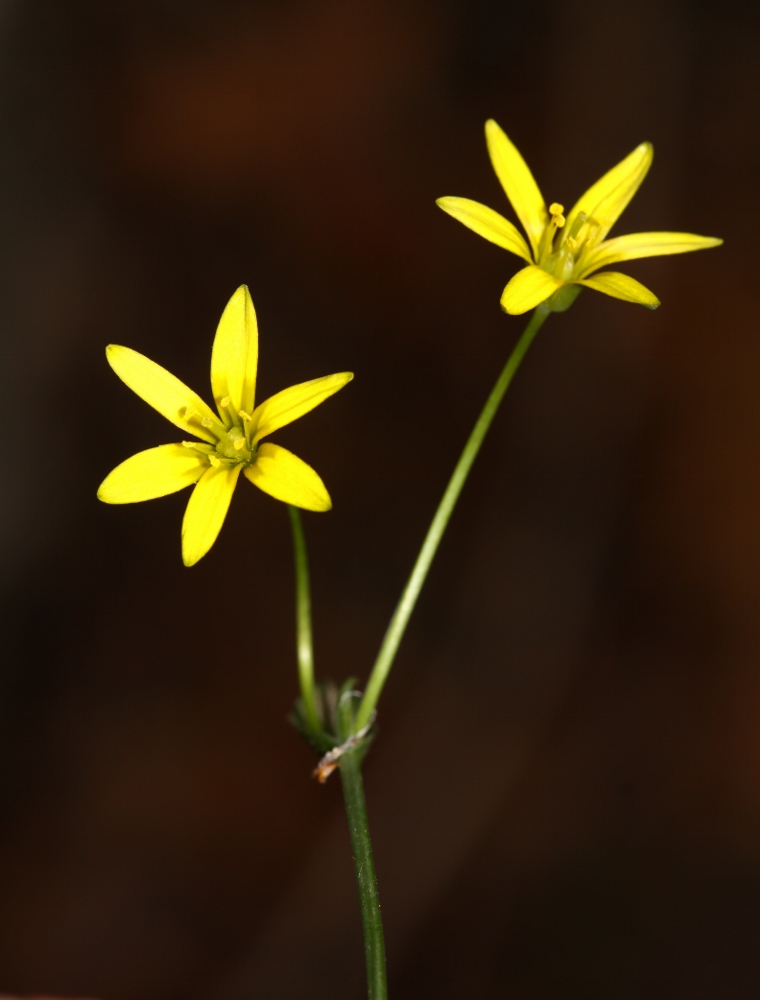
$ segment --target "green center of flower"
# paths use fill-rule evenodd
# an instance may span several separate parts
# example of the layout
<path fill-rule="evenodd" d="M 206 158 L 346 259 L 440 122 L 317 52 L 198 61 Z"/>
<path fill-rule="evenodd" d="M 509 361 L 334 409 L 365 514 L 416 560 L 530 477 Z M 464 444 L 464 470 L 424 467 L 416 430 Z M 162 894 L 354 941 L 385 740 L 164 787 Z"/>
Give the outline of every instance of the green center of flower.
<path fill-rule="evenodd" d="M 216 447 L 216 451 L 220 458 L 248 464 L 251 461 L 252 453 L 247 444 L 245 435 L 241 428 L 237 426 L 232 426 L 217 443 Z"/>
<path fill-rule="evenodd" d="M 230 396 L 219 400 L 221 419 L 217 421 L 196 412 L 190 407 L 186 408 L 183 414 L 188 422 L 196 421 L 205 430 L 211 431 L 212 435 L 217 439 L 215 444 L 195 441 L 184 441 L 183 445 L 203 455 L 210 465 L 214 467 L 241 465 L 248 466 L 255 462 L 258 446 L 253 441 L 255 429 L 251 415 L 241 410 L 234 412 Z"/>

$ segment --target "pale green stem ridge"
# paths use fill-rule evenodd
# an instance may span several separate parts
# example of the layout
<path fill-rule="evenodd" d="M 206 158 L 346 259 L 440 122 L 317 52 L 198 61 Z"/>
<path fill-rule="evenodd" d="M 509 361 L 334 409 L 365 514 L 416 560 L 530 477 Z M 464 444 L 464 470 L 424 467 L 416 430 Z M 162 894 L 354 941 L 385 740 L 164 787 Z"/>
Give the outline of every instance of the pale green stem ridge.
<path fill-rule="evenodd" d="M 451 515 L 476 457 L 504 396 L 524 356 L 538 331 L 551 311 L 542 303 L 534 312 L 528 324 L 508 359 L 479 416 L 458 461 L 431 523 L 415 564 L 390 622 L 373 668 L 355 720 L 355 732 L 368 723 L 386 681 L 400 643 Z"/>
<path fill-rule="evenodd" d="M 296 628 L 298 671 L 300 689 L 304 712 L 308 724 L 314 733 L 319 733 L 322 728 L 316 708 L 310 590 L 308 560 L 305 539 L 299 509 L 288 504 L 293 539 L 296 585 Z"/>
<path fill-rule="evenodd" d="M 365 950 L 368 991 L 368 1000 L 387 1000 L 387 984 L 384 933 L 365 802 L 361 766 L 364 749 L 361 743 L 343 753 L 340 762 L 340 773 L 359 893 Z M 339 705 L 339 726 L 341 738 L 345 740 L 356 727 L 353 716 L 350 693 L 343 696 Z"/>

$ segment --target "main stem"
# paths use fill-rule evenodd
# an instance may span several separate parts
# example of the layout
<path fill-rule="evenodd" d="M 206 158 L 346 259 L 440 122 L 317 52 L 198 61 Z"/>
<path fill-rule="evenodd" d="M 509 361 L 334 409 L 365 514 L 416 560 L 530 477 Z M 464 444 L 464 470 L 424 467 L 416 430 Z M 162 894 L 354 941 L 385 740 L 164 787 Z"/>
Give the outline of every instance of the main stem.
<path fill-rule="evenodd" d="M 340 773 L 359 893 L 365 950 L 368 991 L 368 1000 L 387 1000 L 387 986 L 385 948 L 381 913 L 364 794 L 361 767 L 363 749 L 361 745 L 346 751 L 340 758 Z M 350 700 L 346 699 L 340 709 L 342 735 L 348 735 L 352 727 Z"/>
<path fill-rule="evenodd" d="M 321 726 L 316 707 L 314 676 L 314 666 L 308 557 L 300 514 L 296 507 L 288 505 L 293 539 L 296 585 L 296 628 L 298 669 L 299 683 L 304 712 L 308 724 L 315 734 L 321 733 Z"/>
<path fill-rule="evenodd" d="M 451 515 L 476 457 L 504 396 L 524 356 L 537 333 L 549 314 L 547 307 L 541 304 L 534 312 L 529 323 L 512 352 L 490 394 L 463 450 L 434 516 L 412 571 L 390 622 L 373 668 L 354 724 L 356 732 L 368 723 L 385 683 L 407 625 Z"/>

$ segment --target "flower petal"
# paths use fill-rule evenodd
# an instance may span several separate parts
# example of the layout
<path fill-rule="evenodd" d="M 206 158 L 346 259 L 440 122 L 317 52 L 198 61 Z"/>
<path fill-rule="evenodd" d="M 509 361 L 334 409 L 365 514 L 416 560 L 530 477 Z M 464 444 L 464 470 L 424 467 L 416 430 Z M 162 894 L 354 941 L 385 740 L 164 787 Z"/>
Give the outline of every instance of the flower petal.
<path fill-rule="evenodd" d="M 304 509 L 315 511 L 328 511 L 332 506 L 329 495 L 320 477 L 311 467 L 285 448 L 268 442 L 260 446 L 254 464 L 244 469 L 244 475 L 255 485 L 276 499 Z"/>
<path fill-rule="evenodd" d="M 705 237 L 687 233 L 659 232 L 651 232 L 626 235 L 608 240 L 590 251 L 586 259 L 581 277 L 584 277 L 597 269 L 627 260 L 663 255 L 678 254 L 717 246 L 723 243 L 722 239 Z"/>
<path fill-rule="evenodd" d="M 472 200 L 455 197 L 445 197 L 437 200 L 436 204 L 447 213 L 478 234 L 493 243 L 523 258 L 529 263 L 533 262 L 529 247 L 519 230 L 508 220 L 490 208 Z"/>
<path fill-rule="evenodd" d="M 224 431 L 217 416 L 200 397 L 164 368 L 132 349 L 117 345 L 109 345 L 106 349 L 107 360 L 119 378 L 140 397 L 175 425 L 209 443 L 215 443 L 217 439 L 211 431 L 211 427 L 219 428 L 220 436 Z"/>
<path fill-rule="evenodd" d="M 526 232 L 533 251 L 534 259 L 537 258 L 539 242 L 544 229 L 548 221 L 548 214 L 543 196 L 527 165 L 518 150 L 494 120 L 488 120 L 485 126 L 487 145 L 493 167 L 506 194 Z"/>
<path fill-rule="evenodd" d="M 629 276 L 618 272 L 603 272 L 577 282 L 577 283 L 616 298 L 642 305 L 651 309 L 657 308 L 661 303 L 654 294 L 642 284 Z"/>
<path fill-rule="evenodd" d="M 137 502 L 168 495 L 198 481 L 208 465 L 198 452 L 181 444 L 166 444 L 137 453 L 117 466 L 105 479 L 98 490 L 98 498 L 107 503 L 116 504 Z"/>
<path fill-rule="evenodd" d="M 212 350 L 211 367 L 211 380 L 213 396 L 223 420 L 226 419 L 225 408 L 219 404 L 222 399 L 229 398 L 232 411 L 236 416 L 241 409 L 250 414 L 254 405 L 258 352 L 258 333 L 256 315 L 248 287 L 242 284 L 233 295 L 226 306 L 218 325 Z"/>
<path fill-rule="evenodd" d="M 182 527 L 182 551 L 184 564 L 189 567 L 198 562 L 208 551 L 216 540 L 226 515 L 242 465 L 238 464 L 230 467 L 224 465 L 208 468 L 193 490 L 184 517 Z"/>
<path fill-rule="evenodd" d="M 564 283 L 538 266 L 532 265 L 517 272 L 504 289 L 501 299 L 502 308 L 508 313 L 514 315 L 522 314 L 530 310 L 548 298 L 561 287 Z"/>
<path fill-rule="evenodd" d="M 253 420 L 255 431 L 253 439 L 254 444 L 278 429 L 294 421 L 320 404 L 352 380 L 354 376 L 350 371 L 311 380 L 285 389 L 266 400 L 254 411 Z"/>
<path fill-rule="evenodd" d="M 578 213 L 583 212 L 600 227 L 595 234 L 596 243 L 603 240 L 632 198 L 643 181 L 652 163 L 653 149 L 651 143 L 646 142 L 641 144 L 586 191 L 568 214 L 566 232 L 569 232 Z"/>

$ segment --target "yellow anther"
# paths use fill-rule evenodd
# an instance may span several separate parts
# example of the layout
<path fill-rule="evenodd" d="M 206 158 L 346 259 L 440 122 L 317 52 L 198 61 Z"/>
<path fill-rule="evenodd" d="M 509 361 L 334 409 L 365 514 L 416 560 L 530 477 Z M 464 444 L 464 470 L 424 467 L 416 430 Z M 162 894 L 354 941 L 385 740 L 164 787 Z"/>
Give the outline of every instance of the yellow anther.
<path fill-rule="evenodd" d="M 187 448 L 195 448 L 197 443 L 188 441 L 184 441 L 183 440 L 182 445 Z"/>
<path fill-rule="evenodd" d="M 578 247 L 578 241 L 572 237 L 568 236 L 566 242 L 570 250 L 573 251 Z"/>
<path fill-rule="evenodd" d="M 245 445 L 245 438 L 241 438 L 234 441 L 233 444 L 234 449 L 240 451 Z"/>
<path fill-rule="evenodd" d="M 215 468 L 221 467 L 221 463 L 218 457 L 210 453 L 208 456 L 209 463 Z"/>
<path fill-rule="evenodd" d="M 250 421 L 251 419 L 251 415 L 247 413 L 241 409 L 241 410 L 238 411 L 238 415 L 245 421 Z"/>
<path fill-rule="evenodd" d="M 209 429 L 213 427 L 213 421 L 208 417 L 202 417 L 201 423 L 203 427 Z"/>
<path fill-rule="evenodd" d="M 564 212 L 564 207 L 561 203 L 553 202 L 549 207 L 549 212 L 551 216 L 562 216 Z"/>
<path fill-rule="evenodd" d="M 552 221 L 558 229 L 564 227 L 566 220 L 563 214 L 557 214 L 552 217 Z"/>
<path fill-rule="evenodd" d="M 229 406 L 231 401 L 229 396 L 226 396 L 220 400 L 220 407 L 225 408 Z"/>

